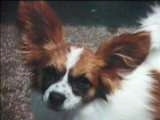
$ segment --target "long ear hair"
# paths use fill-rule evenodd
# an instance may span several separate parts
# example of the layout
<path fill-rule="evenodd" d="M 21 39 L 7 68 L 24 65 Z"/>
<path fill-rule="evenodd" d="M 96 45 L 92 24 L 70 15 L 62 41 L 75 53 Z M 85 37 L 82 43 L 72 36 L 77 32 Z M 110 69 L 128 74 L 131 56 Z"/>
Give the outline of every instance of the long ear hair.
<path fill-rule="evenodd" d="M 100 75 L 102 84 L 104 87 L 110 85 L 112 89 L 119 85 L 120 81 L 125 75 L 130 73 L 132 71 L 137 68 L 137 66 L 141 64 L 144 61 L 148 54 L 150 49 L 150 33 L 148 32 L 140 32 L 136 33 L 128 33 L 122 34 L 113 38 L 113 39 L 102 44 L 98 50 L 97 50 L 96 54 L 102 58 L 106 64 L 106 66 L 102 69 L 101 76 Z"/>
<path fill-rule="evenodd" d="M 62 24 L 60 20 L 57 16 L 55 12 L 48 6 L 46 2 L 38 1 L 31 2 L 21 1 L 19 7 L 19 23 L 20 31 L 22 34 L 23 43 L 23 47 L 22 48 L 26 58 L 26 62 L 30 64 L 37 63 L 35 64 L 41 63 L 45 63 L 48 59 L 49 61 L 49 56 L 46 55 L 47 50 L 54 49 L 58 46 L 63 44 L 65 43 L 63 37 L 63 29 Z"/>
<path fill-rule="evenodd" d="M 109 69 L 116 69 L 123 68 L 121 69 L 128 68 L 134 68 L 138 65 L 142 63 L 148 54 L 150 46 L 150 38 L 149 33 L 145 32 L 141 32 L 133 34 L 129 33 L 126 33 L 115 37 L 111 40 L 109 42 L 103 43 L 97 51 L 96 54 L 106 61 L 108 70 Z"/>

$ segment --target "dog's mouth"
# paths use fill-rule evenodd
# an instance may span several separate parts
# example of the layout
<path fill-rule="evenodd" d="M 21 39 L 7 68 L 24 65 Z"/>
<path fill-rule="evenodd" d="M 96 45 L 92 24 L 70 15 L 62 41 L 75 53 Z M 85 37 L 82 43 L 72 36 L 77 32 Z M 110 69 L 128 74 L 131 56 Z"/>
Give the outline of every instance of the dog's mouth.
<path fill-rule="evenodd" d="M 62 109 L 62 104 L 53 103 L 47 102 L 47 107 L 52 110 L 54 111 L 61 112 L 59 111 L 64 111 L 63 107 Z"/>

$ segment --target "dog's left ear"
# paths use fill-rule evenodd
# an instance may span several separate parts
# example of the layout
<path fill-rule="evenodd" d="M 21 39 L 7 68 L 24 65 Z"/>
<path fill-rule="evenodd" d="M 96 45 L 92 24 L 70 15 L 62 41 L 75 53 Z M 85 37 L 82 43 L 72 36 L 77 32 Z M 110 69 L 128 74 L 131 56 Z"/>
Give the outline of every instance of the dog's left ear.
<path fill-rule="evenodd" d="M 114 37 L 110 40 L 105 43 L 103 43 L 97 51 L 96 54 L 98 57 L 99 55 L 101 59 L 103 59 L 106 65 L 103 69 L 101 74 L 102 84 L 107 84 L 107 86 L 113 87 L 118 84 L 122 76 L 130 72 L 143 62 L 148 54 L 150 47 L 150 38 L 149 33 L 145 32 L 141 32 L 137 33 L 133 33 L 135 34 L 128 33 L 122 34 L 118 36 Z"/>

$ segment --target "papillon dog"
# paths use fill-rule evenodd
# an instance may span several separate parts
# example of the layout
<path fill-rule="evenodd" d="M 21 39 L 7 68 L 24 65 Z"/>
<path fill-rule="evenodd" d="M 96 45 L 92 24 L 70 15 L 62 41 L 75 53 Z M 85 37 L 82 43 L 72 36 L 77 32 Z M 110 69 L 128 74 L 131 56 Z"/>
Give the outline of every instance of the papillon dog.
<path fill-rule="evenodd" d="M 140 20 L 140 25 L 138 29 L 133 32 L 124 33 L 110 38 L 106 38 L 106 42 L 102 43 L 98 49 L 94 52 L 90 49 L 80 45 L 74 45 L 65 41 L 64 36 L 63 26 L 61 21 L 56 14 L 47 3 L 39 1 L 35 2 L 26 2 L 20 2 L 19 13 L 19 20 L 23 43 L 22 48 L 24 57 L 27 64 L 33 68 L 36 76 L 33 82 L 35 83 L 36 87 L 42 94 L 44 103 L 50 108 L 57 111 L 77 111 L 73 119 L 76 120 L 148 120 L 160 120 L 160 6 L 156 5 L 152 8 L 152 13 L 148 14 L 146 18 Z"/>

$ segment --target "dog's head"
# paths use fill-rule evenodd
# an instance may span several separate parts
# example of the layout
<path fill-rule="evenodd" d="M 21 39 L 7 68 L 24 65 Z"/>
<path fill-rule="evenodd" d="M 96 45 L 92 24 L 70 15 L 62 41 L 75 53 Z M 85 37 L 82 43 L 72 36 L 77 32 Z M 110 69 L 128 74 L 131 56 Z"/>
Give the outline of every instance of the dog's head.
<path fill-rule="evenodd" d="M 122 78 L 131 71 L 141 64 L 145 58 L 147 56 L 150 44 L 149 37 L 149 33 L 145 32 L 140 32 L 132 34 L 131 33 L 127 33 L 116 36 L 102 44 L 96 52 L 94 52 L 87 48 L 80 46 L 73 45 L 64 41 L 63 28 L 61 22 L 54 12 L 46 3 L 42 2 L 21 2 L 19 11 L 20 15 L 19 18 L 20 22 L 20 26 L 22 34 L 23 44 L 23 51 L 27 64 L 32 66 L 36 73 L 36 84 L 43 94 L 43 100 L 52 108 L 57 110 L 61 109 L 65 109 L 65 110 L 74 108 L 82 104 L 88 103 L 95 99 L 101 99 L 107 101 L 107 95 L 112 93 L 116 91 L 120 86 Z"/>

